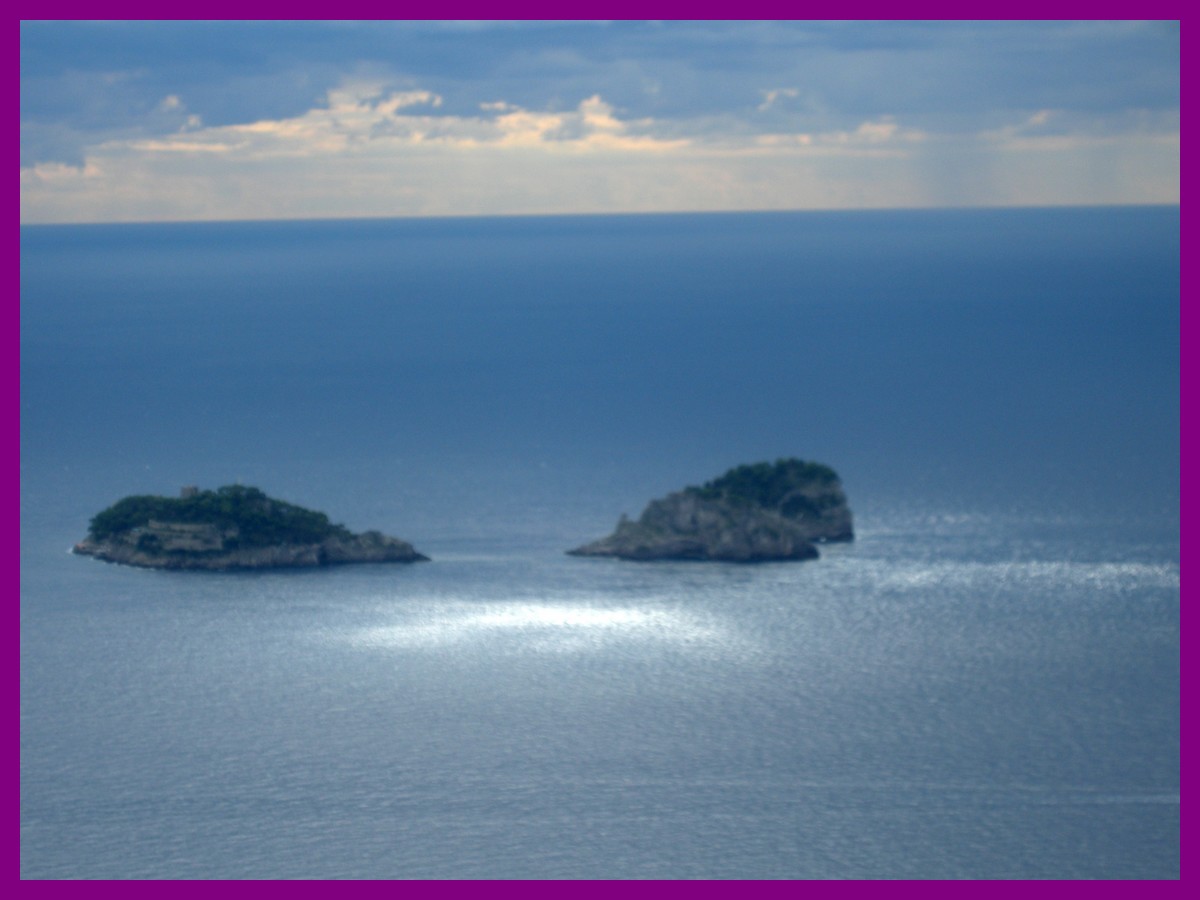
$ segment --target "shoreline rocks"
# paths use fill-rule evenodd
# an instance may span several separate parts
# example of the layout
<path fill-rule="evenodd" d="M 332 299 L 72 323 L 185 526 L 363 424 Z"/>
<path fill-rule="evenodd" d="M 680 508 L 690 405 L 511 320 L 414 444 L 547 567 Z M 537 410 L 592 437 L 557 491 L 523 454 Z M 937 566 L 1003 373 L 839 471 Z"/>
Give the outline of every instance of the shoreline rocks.
<path fill-rule="evenodd" d="M 852 517 L 838 475 L 826 466 L 793 459 L 738 467 L 700 487 L 690 487 L 651 502 L 636 522 L 623 515 L 612 535 L 568 551 L 568 555 L 588 557 L 612 557 L 629 560 L 757 562 L 817 559 L 817 543 L 853 540 Z"/>

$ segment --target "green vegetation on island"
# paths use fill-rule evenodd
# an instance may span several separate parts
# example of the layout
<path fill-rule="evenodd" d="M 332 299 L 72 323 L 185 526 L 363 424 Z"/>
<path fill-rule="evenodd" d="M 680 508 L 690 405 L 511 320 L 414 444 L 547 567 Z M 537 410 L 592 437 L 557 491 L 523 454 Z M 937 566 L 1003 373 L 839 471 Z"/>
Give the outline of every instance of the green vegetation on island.
<path fill-rule="evenodd" d="M 764 462 L 736 467 L 698 487 L 691 487 L 684 489 L 706 499 L 720 499 L 743 502 L 776 511 L 786 518 L 796 518 L 806 514 L 812 516 L 819 515 L 822 509 L 827 509 L 844 502 L 844 497 L 839 500 L 838 491 L 828 489 L 840 483 L 836 472 L 827 465 L 792 458 L 778 460 L 773 464 Z M 824 489 L 814 491 L 814 487 Z"/>
<path fill-rule="evenodd" d="M 237 532 L 229 541 L 231 546 L 258 547 L 287 543 L 316 543 L 331 537 L 350 539 L 353 534 L 341 524 L 332 524 L 327 515 L 269 497 L 258 488 L 238 485 L 231 485 L 212 490 L 186 491 L 179 497 L 140 495 L 127 497 L 92 517 L 88 534 L 93 540 L 102 541 L 139 527 L 148 527 L 151 521 L 211 525 L 225 532 Z"/>

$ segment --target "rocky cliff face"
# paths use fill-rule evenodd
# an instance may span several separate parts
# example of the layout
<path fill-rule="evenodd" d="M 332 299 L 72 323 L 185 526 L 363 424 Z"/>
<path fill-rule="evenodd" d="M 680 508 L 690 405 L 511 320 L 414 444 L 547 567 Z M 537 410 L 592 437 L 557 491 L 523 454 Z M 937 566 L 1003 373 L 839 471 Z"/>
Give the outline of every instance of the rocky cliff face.
<path fill-rule="evenodd" d="M 428 560 L 407 542 L 372 531 L 355 535 L 339 527 L 317 540 L 284 540 L 269 544 L 246 545 L 237 526 L 202 522 L 179 522 L 150 519 L 144 524 L 107 533 L 101 538 L 91 534 L 73 548 L 73 552 L 106 561 L 147 568 L 221 570 L 305 567 L 368 562 L 413 562 Z"/>
<path fill-rule="evenodd" d="M 612 535 L 567 552 L 579 556 L 603 556 L 634 560 L 706 560 L 740 562 L 813 559 L 819 555 L 815 543 L 853 539 L 852 518 L 839 479 L 829 468 L 788 459 L 775 464 L 741 467 L 700 488 L 689 488 L 651 502 L 636 522 L 623 517 Z"/>

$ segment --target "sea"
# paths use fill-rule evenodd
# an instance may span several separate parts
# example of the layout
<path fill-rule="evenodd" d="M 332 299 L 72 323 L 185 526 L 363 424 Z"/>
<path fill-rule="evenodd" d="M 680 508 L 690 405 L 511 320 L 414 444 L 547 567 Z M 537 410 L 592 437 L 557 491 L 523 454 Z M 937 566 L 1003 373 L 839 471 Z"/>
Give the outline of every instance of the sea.
<path fill-rule="evenodd" d="M 22 227 L 20 258 L 20 870 L 25 879 L 1175 879 L 1180 873 L 1179 207 L 1135 207 L 311 221 Z M 239 484 L 411 542 L 432 562 L 231 573 L 144 571 L 70 554 L 94 514 L 124 496 Z M 789 457 L 823 462 L 839 472 L 855 518 L 856 539 L 799 564 L 643 563 L 566 556 L 658 497 L 743 464 Z"/>

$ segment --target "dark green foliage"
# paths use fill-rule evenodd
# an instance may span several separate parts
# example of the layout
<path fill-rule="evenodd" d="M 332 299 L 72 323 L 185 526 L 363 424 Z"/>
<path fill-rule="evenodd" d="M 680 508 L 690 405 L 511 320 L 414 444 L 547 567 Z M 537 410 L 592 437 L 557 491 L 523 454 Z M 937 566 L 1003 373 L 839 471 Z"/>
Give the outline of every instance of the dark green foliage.
<path fill-rule="evenodd" d="M 795 494 L 782 502 L 779 507 L 779 513 L 787 518 L 812 518 L 820 515 L 821 509 L 817 502 L 801 494 Z"/>
<path fill-rule="evenodd" d="M 264 546 L 283 543 L 315 543 L 332 536 L 351 538 L 351 533 L 341 525 L 331 524 L 327 515 L 271 498 L 257 488 L 234 485 L 220 488 L 215 491 L 202 491 L 191 497 L 175 498 L 143 495 L 127 497 L 92 518 L 89 531 L 92 538 L 101 540 L 155 521 L 215 525 L 222 530 L 237 528 L 237 544 L 245 547 Z"/>
<path fill-rule="evenodd" d="M 818 514 L 821 509 L 839 502 L 835 493 L 825 493 L 835 490 L 839 483 L 838 475 L 829 467 L 822 464 L 793 459 L 781 459 L 772 464 L 766 462 L 739 466 L 698 488 L 694 487 L 687 489 L 707 499 L 720 498 L 743 501 L 771 509 L 778 509 L 790 518 L 803 513 Z M 818 493 L 815 498 L 797 492 Z"/>

